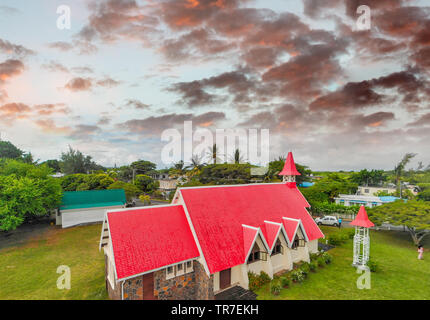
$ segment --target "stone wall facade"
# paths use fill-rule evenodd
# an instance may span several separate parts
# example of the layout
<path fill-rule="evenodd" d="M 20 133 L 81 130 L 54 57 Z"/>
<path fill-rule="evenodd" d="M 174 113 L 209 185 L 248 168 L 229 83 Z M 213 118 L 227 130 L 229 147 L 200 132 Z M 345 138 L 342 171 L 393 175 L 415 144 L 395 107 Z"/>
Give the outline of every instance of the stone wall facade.
<path fill-rule="evenodd" d="M 126 300 L 143 300 L 143 297 L 142 276 L 140 276 L 127 280 L 125 280 L 123 284 L 123 299 Z"/>
<path fill-rule="evenodd" d="M 209 277 L 206 274 L 202 265 L 198 261 L 193 261 L 193 272 L 178 276 L 171 279 L 166 279 L 166 274 L 165 270 L 156 271 L 154 274 L 154 295 L 161 300 L 203 300 L 214 299 L 213 288 L 213 276 Z"/>
<path fill-rule="evenodd" d="M 154 295 L 156 299 L 163 300 L 214 300 L 214 284 L 213 275 L 208 277 L 204 270 L 203 266 L 198 261 L 193 261 L 193 272 L 178 276 L 171 279 L 166 279 L 166 273 L 165 269 L 154 272 Z M 137 277 L 124 281 L 122 285 L 123 295 L 123 300 L 143 300 L 143 295 L 142 276 L 137 276 Z M 109 298 L 115 300 L 121 300 L 121 283 L 117 283 L 114 290 L 110 285 L 109 281 L 106 279 L 107 287 Z M 106 268 L 106 276 L 108 273 L 107 266 Z"/>

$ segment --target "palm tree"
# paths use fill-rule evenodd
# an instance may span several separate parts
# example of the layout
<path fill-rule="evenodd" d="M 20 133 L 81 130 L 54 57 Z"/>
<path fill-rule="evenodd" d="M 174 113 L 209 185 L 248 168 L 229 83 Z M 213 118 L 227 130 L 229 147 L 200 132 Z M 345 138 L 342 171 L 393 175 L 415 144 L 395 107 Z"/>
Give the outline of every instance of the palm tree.
<path fill-rule="evenodd" d="M 400 191 L 400 198 L 402 197 L 400 184 L 401 178 L 404 172 L 404 169 L 406 166 L 411 160 L 413 158 L 418 154 L 414 153 L 408 153 L 406 154 L 405 154 L 401 161 L 396 165 L 394 169 L 396 184 L 399 187 Z"/>
<path fill-rule="evenodd" d="M 192 156 L 190 165 L 189 165 L 185 168 L 190 170 L 189 172 L 190 176 L 193 176 L 199 173 L 200 171 L 206 164 L 201 162 L 202 158 L 203 157 L 196 154 Z"/>
<path fill-rule="evenodd" d="M 216 143 L 211 147 L 209 149 L 208 154 L 211 159 L 212 159 L 213 163 L 213 164 L 217 164 L 217 162 L 219 159 L 218 149 Z"/>
<path fill-rule="evenodd" d="M 180 162 L 175 163 L 172 169 L 172 173 L 173 175 L 182 176 L 186 173 L 186 169 L 184 165 L 184 161 L 182 160 L 178 161 Z"/>
<path fill-rule="evenodd" d="M 233 156 L 232 159 L 233 160 L 235 164 L 244 163 L 246 160 L 241 152 L 239 148 L 237 148 L 237 150 L 236 148 Z"/>

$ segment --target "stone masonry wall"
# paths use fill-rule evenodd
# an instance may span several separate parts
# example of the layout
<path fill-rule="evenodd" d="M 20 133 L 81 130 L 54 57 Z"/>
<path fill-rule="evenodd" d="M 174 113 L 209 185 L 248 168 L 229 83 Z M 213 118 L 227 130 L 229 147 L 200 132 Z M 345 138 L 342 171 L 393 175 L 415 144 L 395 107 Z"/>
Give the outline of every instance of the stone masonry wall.
<path fill-rule="evenodd" d="M 213 281 L 213 276 L 209 277 L 206 274 L 202 265 L 198 261 L 193 261 L 193 272 L 178 276 L 171 279 L 166 279 L 166 270 L 161 270 L 154 272 L 154 296 L 161 300 L 214 300 Z M 134 278 L 124 281 L 123 288 L 123 296 L 124 300 L 143 300 L 142 276 L 139 276 Z M 111 288 L 108 280 L 108 293 L 110 298 L 116 300 L 121 298 L 121 283 L 118 283 L 115 287 L 115 291 Z M 108 271 L 106 268 L 106 275 Z"/>
<path fill-rule="evenodd" d="M 208 277 L 205 272 L 202 265 L 196 261 L 193 261 L 193 272 L 189 273 L 167 280 L 165 270 L 161 270 L 154 273 L 155 291 L 155 295 L 161 300 L 201 300 L 214 299 L 213 290 L 213 277 Z"/>
<path fill-rule="evenodd" d="M 127 280 L 124 281 L 123 288 L 123 299 L 126 300 L 141 300 L 144 298 L 143 297 L 142 276 L 138 276 L 138 277 Z"/>

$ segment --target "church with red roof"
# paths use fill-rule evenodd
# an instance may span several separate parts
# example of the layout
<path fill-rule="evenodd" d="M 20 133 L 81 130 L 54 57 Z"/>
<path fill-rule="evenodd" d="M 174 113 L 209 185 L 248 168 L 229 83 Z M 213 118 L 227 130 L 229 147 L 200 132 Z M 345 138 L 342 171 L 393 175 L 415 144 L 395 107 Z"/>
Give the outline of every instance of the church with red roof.
<path fill-rule="evenodd" d="M 214 299 L 216 295 L 236 285 L 248 290 L 248 272 L 259 274 L 262 270 L 272 277 L 277 273 L 292 269 L 294 263 L 301 261 L 309 261 L 310 254 L 318 251 L 318 239 L 325 237 L 307 210 L 310 205 L 296 186 L 295 177 L 300 174 L 296 168 L 291 151 L 287 157 L 285 165 L 280 174 L 283 178 L 283 183 L 261 183 L 242 185 L 230 185 L 178 188 L 171 204 L 167 205 L 107 211 L 103 224 L 100 243 L 105 255 L 106 286 L 111 299 L 126 300 L 151 299 Z"/>

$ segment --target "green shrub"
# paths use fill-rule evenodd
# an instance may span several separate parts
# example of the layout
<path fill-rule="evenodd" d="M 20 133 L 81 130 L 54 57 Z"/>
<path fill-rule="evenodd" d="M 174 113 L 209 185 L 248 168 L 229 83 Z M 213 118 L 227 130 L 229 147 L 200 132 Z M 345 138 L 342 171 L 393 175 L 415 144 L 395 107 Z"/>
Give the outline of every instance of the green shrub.
<path fill-rule="evenodd" d="M 331 263 L 332 259 L 332 255 L 328 254 L 330 253 L 324 252 L 321 257 L 322 257 L 322 260 L 323 258 L 326 264 L 327 264 Z"/>
<path fill-rule="evenodd" d="M 328 234 L 327 240 L 328 238 L 328 243 L 335 246 L 340 245 L 347 241 L 349 238 L 349 234 L 348 234 L 344 232 L 336 232 L 338 233 L 333 233 L 329 235 Z"/>
<path fill-rule="evenodd" d="M 263 283 L 264 284 L 268 283 L 272 280 L 271 279 L 267 273 L 263 271 L 260 272 L 260 277 Z"/>
<path fill-rule="evenodd" d="M 317 268 L 318 265 L 317 264 L 315 261 L 311 261 L 309 265 L 309 267 L 310 271 L 315 272 Z"/>
<path fill-rule="evenodd" d="M 282 288 L 281 283 L 278 281 L 272 281 L 271 284 L 270 289 L 272 294 L 275 295 L 279 295 L 280 292 Z"/>
<path fill-rule="evenodd" d="M 291 283 L 291 280 L 287 277 L 281 277 L 280 280 L 282 287 L 285 288 L 289 287 Z"/>
<path fill-rule="evenodd" d="M 379 269 L 379 265 L 376 261 L 370 260 L 367 262 L 367 266 L 368 266 L 370 271 L 373 272 L 377 272 Z"/>
<path fill-rule="evenodd" d="M 302 270 L 298 269 L 295 270 L 291 272 L 291 277 L 294 282 L 298 282 L 301 283 L 305 279 L 305 275 L 304 275 Z"/>
<path fill-rule="evenodd" d="M 249 286 L 249 290 L 254 291 L 258 290 L 260 288 L 265 284 L 270 282 L 271 281 L 270 277 L 266 273 L 262 271 L 260 274 L 261 275 L 258 275 L 252 272 L 248 272 Z"/>
<path fill-rule="evenodd" d="M 323 257 L 319 257 L 317 260 L 317 263 L 319 267 L 323 267 L 326 263 Z"/>
<path fill-rule="evenodd" d="M 302 264 L 300 268 L 300 269 L 304 275 L 305 277 L 309 274 L 310 270 L 309 263 L 306 262 Z"/>
<path fill-rule="evenodd" d="M 355 229 L 353 228 L 348 228 L 346 229 L 342 229 L 347 231 L 344 231 L 348 236 L 349 239 L 353 239 L 355 234 Z"/>
<path fill-rule="evenodd" d="M 320 254 L 319 250 L 317 253 L 311 253 L 310 256 L 310 260 L 313 261 L 317 260 L 320 255 Z"/>

